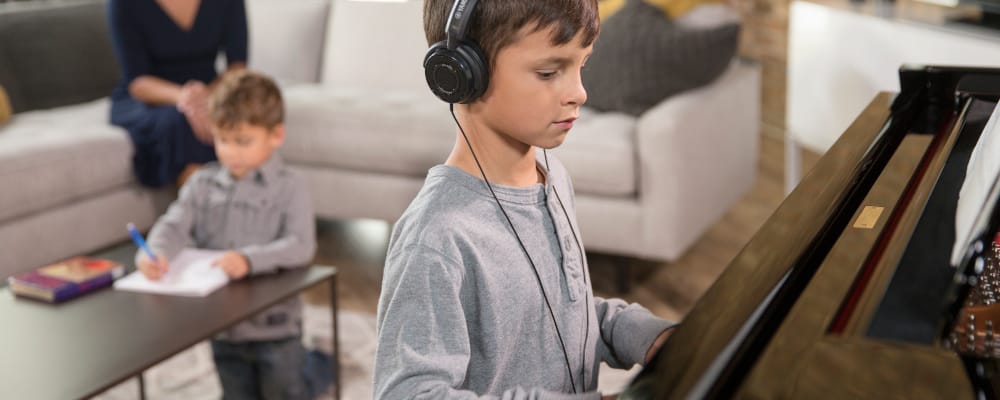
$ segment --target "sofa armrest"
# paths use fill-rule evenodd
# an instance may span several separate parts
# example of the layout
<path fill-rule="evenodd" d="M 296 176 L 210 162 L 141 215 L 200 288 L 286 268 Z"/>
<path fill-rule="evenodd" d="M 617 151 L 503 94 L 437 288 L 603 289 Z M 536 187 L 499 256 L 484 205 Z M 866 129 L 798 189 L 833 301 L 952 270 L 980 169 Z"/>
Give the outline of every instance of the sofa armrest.
<path fill-rule="evenodd" d="M 637 139 L 639 182 L 639 199 L 643 217 L 642 238 L 648 257 L 671 260 L 678 258 L 705 230 L 713 224 L 751 187 L 755 177 L 757 166 L 760 114 L 760 66 L 754 62 L 736 59 L 724 74 L 707 86 L 668 98 L 640 116 L 637 125 Z"/>

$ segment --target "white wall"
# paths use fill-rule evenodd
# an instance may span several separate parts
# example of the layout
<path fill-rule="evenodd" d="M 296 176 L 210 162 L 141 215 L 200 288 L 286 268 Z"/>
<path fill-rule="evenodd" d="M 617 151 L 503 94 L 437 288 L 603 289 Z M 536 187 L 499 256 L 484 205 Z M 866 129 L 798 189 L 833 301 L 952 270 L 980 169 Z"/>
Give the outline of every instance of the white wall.
<path fill-rule="evenodd" d="M 879 91 L 899 92 L 898 69 L 903 63 L 1000 67 L 1000 35 L 991 40 L 986 36 L 888 17 L 877 17 L 803 1 L 793 1 L 790 11 L 788 57 L 786 126 L 789 135 L 800 145 L 820 153 L 827 151 Z"/>

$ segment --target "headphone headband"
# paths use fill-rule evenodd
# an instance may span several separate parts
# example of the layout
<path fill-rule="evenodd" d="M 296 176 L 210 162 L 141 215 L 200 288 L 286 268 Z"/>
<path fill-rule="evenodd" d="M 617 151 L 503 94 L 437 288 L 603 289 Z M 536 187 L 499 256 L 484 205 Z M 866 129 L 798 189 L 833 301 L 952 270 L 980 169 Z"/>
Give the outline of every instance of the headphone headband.
<path fill-rule="evenodd" d="M 477 0 L 457 0 L 453 5 L 445 28 L 447 39 L 447 48 L 450 50 L 455 50 L 459 43 L 465 40 L 465 36 L 471 16 L 477 2 Z"/>

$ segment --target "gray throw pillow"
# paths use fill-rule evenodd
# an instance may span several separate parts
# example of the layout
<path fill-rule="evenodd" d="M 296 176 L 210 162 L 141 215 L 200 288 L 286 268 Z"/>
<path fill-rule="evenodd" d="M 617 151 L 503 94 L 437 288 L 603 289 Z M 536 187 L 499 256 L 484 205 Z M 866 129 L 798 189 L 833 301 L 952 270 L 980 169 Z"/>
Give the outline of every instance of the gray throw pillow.
<path fill-rule="evenodd" d="M 708 84 L 724 72 L 737 51 L 740 28 L 738 21 L 711 27 L 682 26 L 670 21 L 661 10 L 640 0 L 627 0 L 627 5 L 603 21 L 599 38 L 594 46 L 593 52 L 582 74 L 583 83 L 588 93 L 587 105 L 601 111 L 619 111 L 637 116 L 672 95 Z"/>
<path fill-rule="evenodd" d="M 0 85 L 6 87 L 14 112 L 22 112 L 84 102 L 109 95 L 119 79 L 118 68 L 111 44 L 104 0 L 75 0 L 73 1 L 33 2 L 0 4 Z"/>

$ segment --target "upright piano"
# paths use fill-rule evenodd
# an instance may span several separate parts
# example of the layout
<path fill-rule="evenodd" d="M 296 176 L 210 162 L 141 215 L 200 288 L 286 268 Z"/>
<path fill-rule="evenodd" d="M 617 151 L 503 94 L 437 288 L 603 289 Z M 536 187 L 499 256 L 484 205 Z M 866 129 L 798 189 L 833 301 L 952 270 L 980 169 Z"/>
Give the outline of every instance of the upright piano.
<path fill-rule="evenodd" d="M 901 92 L 879 94 L 782 203 L 695 306 L 652 361 L 621 394 L 621 399 L 704 398 L 777 399 L 854 399 L 858 398 L 941 399 L 999 398 L 1000 314 L 1000 268 L 997 264 L 997 232 L 1000 227 L 1000 128 L 990 122 L 1000 97 L 1000 69 L 927 66 L 903 66 L 899 72 Z"/>

